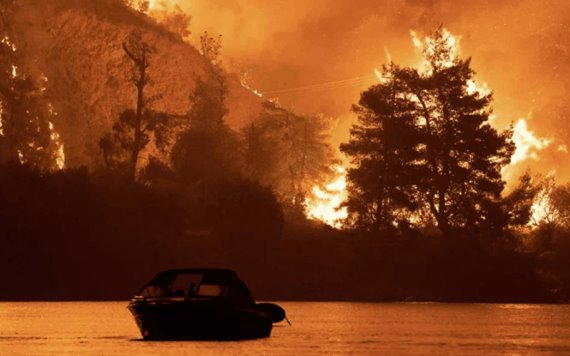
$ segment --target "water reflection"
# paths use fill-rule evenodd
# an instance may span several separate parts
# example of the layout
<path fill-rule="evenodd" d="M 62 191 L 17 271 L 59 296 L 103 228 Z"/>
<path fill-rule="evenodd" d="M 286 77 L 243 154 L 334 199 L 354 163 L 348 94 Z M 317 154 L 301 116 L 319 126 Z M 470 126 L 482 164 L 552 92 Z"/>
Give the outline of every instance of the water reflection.
<path fill-rule="evenodd" d="M 386 304 L 364 303 L 282 303 L 293 320 L 293 327 L 285 325 L 275 327 L 271 338 L 238 342 L 142 342 L 132 319 L 125 307 L 125 302 L 114 303 L 0 303 L 0 354 L 67 355 L 88 354 L 123 355 L 127 354 L 148 355 L 157 353 L 165 355 L 224 354 L 344 354 L 351 353 L 370 354 L 374 353 L 473 354 L 570 353 L 570 305 L 521 305 L 396 303 Z"/>

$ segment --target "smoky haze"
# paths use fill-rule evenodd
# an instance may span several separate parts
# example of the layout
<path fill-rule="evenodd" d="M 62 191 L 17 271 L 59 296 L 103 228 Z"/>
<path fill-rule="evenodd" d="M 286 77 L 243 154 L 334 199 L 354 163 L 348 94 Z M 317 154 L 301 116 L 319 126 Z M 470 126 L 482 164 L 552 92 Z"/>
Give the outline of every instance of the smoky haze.
<path fill-rule="evenodd" d="M 545 173 L 555 170 L 558 178 L 566 181 L 570 173 L 564 145 L 570 141 L 570 129 L 565 119 L 570 107 L 566 100 L 569 81 L 570 48 L 568 43 L 570 12 L 570 4 L 566 1 L 472 1 L 459 3 L 447 0 L 401 0 L 397 1 L 349 0 L 332 1 L 322 0 L 265 1 L 261 0 L 236 1 L 232 0 L 179 0 L 178 4 L 193 17 L 191 27 L 195 39 L 203 30 L 223 34 L 225 56 L 236 71 L 247 74 L 252 80 L 251 85 L 269 97 L 277 97 L 280 103 L 300 112 L 321 112 L 341 119 L 334 136 L 337 142 L 346 140 L 351 122 L 350 106 L 357 101 L 360 92 L 376 82 L 372 71 L 390 59 L 401 65 L 416 65 L 419 60 L 418 52 L 411 44 L 410 29 L 423 36 L 442 24 L 461 39 L 462 57 L 472 57 L 477 81 L 487 83 L 494 93 L 495 127 L 504 128 L 522 117 L 527 119 L 529 128 L 536 136 L 551 139 L 550 145 L 518 169 L 523 171 L 528 165 L 533 171 Z"/>

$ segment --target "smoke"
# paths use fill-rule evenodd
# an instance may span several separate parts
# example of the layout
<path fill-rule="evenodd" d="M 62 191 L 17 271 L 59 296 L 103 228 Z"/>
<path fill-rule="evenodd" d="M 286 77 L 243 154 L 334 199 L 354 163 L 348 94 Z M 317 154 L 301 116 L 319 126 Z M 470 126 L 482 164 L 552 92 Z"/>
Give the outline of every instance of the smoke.
<path fill-rule="evenodd" d="M 191 17 L 194 37 L 204 30 L 223 34 L 225 55 L 230 65 L 248 73 L 253 80 L 251 85 L 269 97 L 275 96 L 283 104 L 301 112 L 320 112 L 331 116 L 348 118 L 351 104 L 357 102 L 360 92 L 376 81 L 372 70 L 387 61 L 386 52 L 400 65 L 416 65 L 419 59 L 408 34 L 413 30 L 420 34 L 427 34 L 441 24 L 460 37 L 463 57 L 473 57 L 472 67 L 478 72 L 477 79 L 494 91 L 495 125 L 505 129 L 522 117 L 533 117 L 528 122 L 529 127 L 537 136 L 554 141 L 549 149 L 542 150 L 540 158 L 529 163 L 535 171 L 556 170 L 560 179 L 570 177 L 568 153 L 556 148 L 570 141 L 570 126 L 565 122 L 570 109 L 566 96 L 570 83 L 570 46 L 567 40 L 570 30 L 570 3 L 566 1 L 511 0 L 501 1 L 483 0 L 458 3 L 451 0 L 404 0 L 388 1 L 366 0 L 270 0 L 181 0 L 176 1 Z M 342 121 L 336 136 L 338 141 L 347 139 L 349 123 Z"/>

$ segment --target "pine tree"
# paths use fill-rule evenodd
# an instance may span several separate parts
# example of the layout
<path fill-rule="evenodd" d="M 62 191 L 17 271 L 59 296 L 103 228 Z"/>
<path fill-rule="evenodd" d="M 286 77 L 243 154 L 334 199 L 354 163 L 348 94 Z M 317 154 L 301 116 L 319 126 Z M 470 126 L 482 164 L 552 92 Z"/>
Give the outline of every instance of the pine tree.
<path fill-rule="evenodd" d="M 440 28 L 429 38 L 429 46 L 423 51 L 428 67 L 423 71 L 393 65 L 385 69 L 383 82 L 363 93 L 359 105 L 354 108 L 359 116 L 359 124 L 353 127 L 350 141 L 340 148 L 353 159 L 354 168 L 349 171 L 350 198 L 347 205 L 359 227 L 367 228 L 393 224 L 399 218 L 405 218 L 408 223 L 428 218 L 444 233 L 484 224 L 502 203 L 500 195 L 504 185 L 500 171 L 509 161 L 514 150 L 510 130 L 500 133 L 489 125 L 492 95 L 474 89 L 474 72 L 470 66 L 470 59 L 464 60 L 457 58 L 448 32 Z"/>
<path fill-rule="evenodd" d="M 358 124 L 351 129 L 351 137 L 348 143 L 341 145 L 341 151 L 351 157 L 353 166 L 348 172 L 349 190 L 349 198 L 346 205 L 352 217 L 350 223 L 361 228 L 375 230 L 390 227 L 402 215 L 408 215 L 417 209 L 418 199 L 415 181 L 422 168 L 417 166 L 421 159 L 421 148 L 418 142 L 420 137 L 415 114 L 415 105 L 410 99 L 406 84 L 397 75 L 400 69 L 393 64 L 383 69 L 384 81 L 362 93 L 359 104 L 354 106 L 353 110 L 358 116 Z"/>
<path fill-rule="evenodd" d="M 515 147 L 511 140 L 511 130 L 500 133 L 489 125 L 491 111 L 492 94 L 473 89 L 473 81 L 474 71 L 470 68 L 471 61 L 457 58 L 448 32 L 440 28 L 430 36 L 431 45 L 424 50 L 424 56 L 428 64 L 428 69 L 423 73 L 413 70 L 401 71 L 401 78 L 407 82 L 416 107 L 418 122 L 423 132 L 421 145 L 425 146 L 424 174 L 418 184 L 431 214 L 442 231 L 446 232 L 456 228 L 465 228 L 481 223 L 488 218 L 488 213 L 493 210 L 492 206 L 500 203 L 500 194 L 504 187 L 500 169 L 509 163 Z"/>

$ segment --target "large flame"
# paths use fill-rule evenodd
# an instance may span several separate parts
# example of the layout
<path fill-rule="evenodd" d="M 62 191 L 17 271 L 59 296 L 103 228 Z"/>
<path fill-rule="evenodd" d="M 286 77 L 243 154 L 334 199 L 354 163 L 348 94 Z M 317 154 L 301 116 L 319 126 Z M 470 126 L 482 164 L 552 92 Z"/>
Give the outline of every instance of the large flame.
<path fill-rule="evenodd" d="M 337 175 L 334 180 L 323 188 L 318 186 L 313 187 L 313 197 L 306 201 L 308 218 L 318 219 L 332 226 L 339 227 L 343 219 L 347 217 L 346 209 L 342 210 L 336 210 L 346 199 L 346 167 L 337 167 Z M 514 181 L 514 167 L 528 160 L 540 160 L 539 152 L 547 147 L 552 143 L 552 139 L 538 137 L 534 132 L 529 129 L 526 119 L 520 118 L 513 127 L 513 141 L 516 147 L 510 164 L 503 169 L 502 174 L 504 179 L 508 182 Z M 410 31 L 412 42 L 418 51 L 422 53 L 422 61 L 417 65 L 420 72 L 427 74 L 432 70 L 430 63 L 426 60 L 425 56 L 434 53 L 436 43 L 432 37 L 420 38 L 416 32 Z M 450 55 L 435 64 L 444 67 L 450 67 L 454 65 L 461 54 L 460 37 L 455 36 L 443 27 L 441 31 L 445 40 L 444 45 L 448 47 Z M 548 200 L 543 193 L 532 206 L 532 221 L 536 223 L 542 221 L 548 216 L 549 206 Z M 468 81 L 466 90 L 469 95 L 477 93 L 481 96 L 487 96 L 491 91 L 486 83 L 479 83 L 472 79 Z M 381 83 L 387 81 L 383 73 L 375 68 L 374 73 Z M 567 151 L 567 147 L 559 144 L 558 151 L 563 152 Z M 490 116 L 491 125 L 495 122 L 495 116 Z"/>
<path fill-rule="evenodd" d="M 516 146 L 516 150 L 511 158 L 511 164 L 516 164 L 528 159 L 539 160 L 538 152 L 549 146 L 552 141 L 551 139 L 537 137 L 534 132 L 528 129 L 528 124 L 524 118 L 520 118 L 513 127 L 513 140 Z"/>
<path fill-rule="evenodd" d="M 515 151 L 512 156 L 510 164 L 504 167 L 501 172 L 503 177 L 507 184 L 512 183 L 516 178 L 516 174 L 520 171 L 519 167 L 524 166 L 527 161 L 539 161 L 540 157 L 539 153 L 550 145 L 554 140 L 550 138 L 538 137 L 533 131 L 529 129 L 527 121 L 525 118 L 519 118 L 517 122 L 513 126 L 513 134 L 512 139 L 515 145 Z M 558 151 L 563 152 L 566 146 L 564 145 L 559 145 Z"/>
<path fill-rule="evenodd" d="M 331 180 L 323 186 L 314 186 L 310 196 L 305 199 L 306 214 L 309 219 L 319 220 L 335 228 L 340 228 L 344 219 L 348 218 L 348 213 L 346 207 L 341 207 L 342 203 L 346 200 L 347 196 L 346 187 L 346 169 L 341 166 L 334 166 L 335 175 Z"/>

